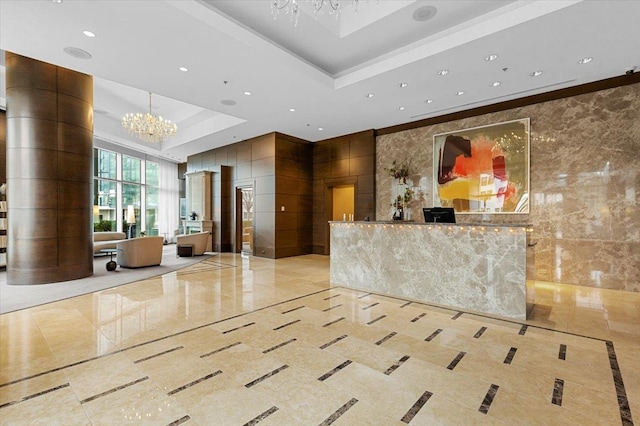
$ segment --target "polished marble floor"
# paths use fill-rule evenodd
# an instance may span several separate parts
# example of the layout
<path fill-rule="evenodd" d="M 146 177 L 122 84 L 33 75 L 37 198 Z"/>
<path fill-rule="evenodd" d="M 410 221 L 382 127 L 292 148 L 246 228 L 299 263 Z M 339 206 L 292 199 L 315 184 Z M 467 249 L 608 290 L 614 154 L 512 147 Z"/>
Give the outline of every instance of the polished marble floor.
<path fill-rule="evenodd" d="M 487 317 L 329 285 L 329 257 L 313 255 L 273 260 L 225 254 L 160 277 L 0 316 L 0 424 L 33 424 L 273 425 L 574 424 L 631 425 L 640 420 L 640 294 L 537 282 L 535 311 L 526 323 Z"/>

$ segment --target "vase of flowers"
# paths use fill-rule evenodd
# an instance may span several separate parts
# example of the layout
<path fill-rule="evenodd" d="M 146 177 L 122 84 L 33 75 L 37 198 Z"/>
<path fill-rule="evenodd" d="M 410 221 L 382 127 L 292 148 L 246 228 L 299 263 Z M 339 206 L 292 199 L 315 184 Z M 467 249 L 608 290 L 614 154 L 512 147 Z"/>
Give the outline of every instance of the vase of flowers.
<path fill-rule="evenodd" d="M 408 209 L 407 206 L 409 202 L 413 199 L 413 191 L 407 185 L 407 179 L 409 176 L 409 165 L 406 161 L 399 164 L 395 161 L 393 161 L 390 168 L 383 168 L 396 182 L 393 189 L 394 195 L 393 201 L 391 205 L 394 209 L 392 215 L 392 220 L 403 220 L 407 218 Z"/>

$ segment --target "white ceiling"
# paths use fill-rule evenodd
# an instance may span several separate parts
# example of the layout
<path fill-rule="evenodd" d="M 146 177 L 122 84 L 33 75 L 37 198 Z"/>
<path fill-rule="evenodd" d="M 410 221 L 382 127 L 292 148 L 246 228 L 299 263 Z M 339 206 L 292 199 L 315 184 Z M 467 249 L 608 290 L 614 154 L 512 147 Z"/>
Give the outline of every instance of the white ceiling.
<path fill-rule="evenodd" d="M 542 1 L 361 0 L 356 14 L 350 1 L 344 0 L 340 20 L 326 14 L 314 17 L 311 6 L 300 0 L 302 13 L 296 27 L 287 15 L 271 16 L 271 0 L 65 1 L 59 4 L 46 0 L 0 0 L 0 48 L 95 76 L 94 131 L 99 138 L 173 161 L 186 161 L 186 156 L 274 131 L 314 141 L 368 129 L 386 127 L 474 107 L 617 76 L 640 65 L 640 1 Z M 118 122 L 125 113 L 148 111 L 148 92 L 153 92 L 153 112 L 178 123 L 178 136 L 160 145 L 138 142 L 124 133 Z M 426 6 L 435 8 L 435 16 L 425 21 L 414 20 L 414 11 Z M 92 59 L 79 59 L 64 53 L 64 47 L 76 47 L 91 53 Z M 0 105 L 5 103 L 4 63 L 0 61 Z M 95 39 L 83 35 L 84 29 L 96 33 Z M 484 61 L 489 54 L 499 55 L 495 61 Z M 584 57 L 594 58 L 585 65 L 577 62 Z M 529 75 L 538 69 L 544 73 L 536 78 Z M 442 68 L 450 72 L 444 76 L 437 75 Z M 177 70 L 183 65 L 189 72 Z"/>

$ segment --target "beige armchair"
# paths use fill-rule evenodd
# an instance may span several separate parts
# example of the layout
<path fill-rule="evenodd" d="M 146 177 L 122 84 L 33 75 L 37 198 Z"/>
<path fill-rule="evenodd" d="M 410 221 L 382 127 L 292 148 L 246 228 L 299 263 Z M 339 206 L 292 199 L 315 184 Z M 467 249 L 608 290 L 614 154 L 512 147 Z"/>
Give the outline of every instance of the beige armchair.
<path fill-rule="evenodd" d="M 160 236 L 151 236 L 149 237 L 134 238 L 118 242 L 116 248 L 118 249 L 117 256 L 117 264 L 126 268 L 135 268 L 160 265 L 162 260 L 163 248 L 163 242 L 164 238 Z"/>
<path fill-rule="evenodd" d="M 211 237 L 211 232 L 201 232 L 198 233 L 179 235 L 176 237 L 176 241 L 177 245 L 193 245 L 193 255 L 203 255 L 207 248 L 208 242 Z"/>

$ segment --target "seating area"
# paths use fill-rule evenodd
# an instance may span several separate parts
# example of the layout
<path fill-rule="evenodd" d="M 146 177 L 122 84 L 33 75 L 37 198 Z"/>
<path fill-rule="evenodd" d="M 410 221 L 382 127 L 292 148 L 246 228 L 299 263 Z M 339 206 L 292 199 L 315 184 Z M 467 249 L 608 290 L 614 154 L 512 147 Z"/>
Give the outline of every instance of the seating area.
<path fill-rule="evenodd" d="M 162 258 L 164 237 L 159 236 L 144 237 L 128 239 L 117 243 L 115 248 L 118 248 L 117 257 L 117 263 L 120 267 L 129 268 L 136 268 L 160 265 Z"/>
<path fill-rule="evenodd" d="M 102 254 L 100 250 L 107 249 L 115 249 L 117 244 L 122 241 L 126 240 L 126 234 L 123 232 L 104 231 L 104 232 L 93 232 L 94 250 L 93 249 L 94 255 L 98 254 Z"/>
<path fill-rule="evenodd" d="M 193 246 L 192 255 L 195 256 L 199 256 L 204 254 L 207 248 L 208 243 L 211 237 L 211 232 L 199 232 L 201 233 L 185 234 L 176 236 L 177 249 L 182 246 L 191 245 Z"/>

